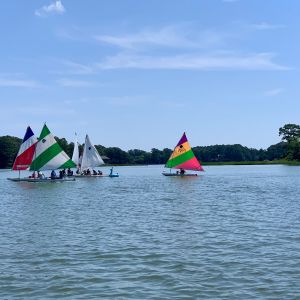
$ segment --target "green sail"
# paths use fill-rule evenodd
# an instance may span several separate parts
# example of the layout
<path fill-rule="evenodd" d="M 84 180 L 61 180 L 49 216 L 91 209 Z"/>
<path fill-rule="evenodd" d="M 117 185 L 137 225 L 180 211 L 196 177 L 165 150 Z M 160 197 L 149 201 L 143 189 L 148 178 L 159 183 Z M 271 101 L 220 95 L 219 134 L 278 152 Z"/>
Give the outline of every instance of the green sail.
<path fill-rule="evenodd" d="M 48 128 L 45 124 L 40 135 L 39 140 L 37 144 L 34 156 L 34 159 L 29 169 L 35 171 L 42 170 L 51 170 L 65 168 L 71 168 L 76 167 L 75 163 L 68 156 L 59 145 L 52 134 Z"/>

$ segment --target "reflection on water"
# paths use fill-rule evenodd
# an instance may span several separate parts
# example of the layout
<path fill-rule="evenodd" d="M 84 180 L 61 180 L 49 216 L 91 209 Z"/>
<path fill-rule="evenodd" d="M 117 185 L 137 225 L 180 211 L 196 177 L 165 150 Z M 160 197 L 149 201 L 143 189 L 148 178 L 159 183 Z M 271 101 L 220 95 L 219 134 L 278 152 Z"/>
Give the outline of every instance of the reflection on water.
<path fill-rule="evenodd" d="M 1 199 L 0 204 L 0 299 L 48 298 L 91 299 L 109 298 L 132 299 L 164 299 L 169 298 L 190 299 L 297 299 L 300 295 L 299 273 L 300 263 L 300 220 L 299 216 L 300 168 L 284 166 L 228 166 L 206 167 L 206 171 L 202 176 L 181 178 L 161 176 L 162 167 L 158 166 L 142 167 L 119 167 L 120 178 L 103 178 L 79 179 L 75 182 L 61 183 L 19 183 L 7 181 L 5 177 L 14 177 L 7 171 L 1 171 L 0 178 Z"/>

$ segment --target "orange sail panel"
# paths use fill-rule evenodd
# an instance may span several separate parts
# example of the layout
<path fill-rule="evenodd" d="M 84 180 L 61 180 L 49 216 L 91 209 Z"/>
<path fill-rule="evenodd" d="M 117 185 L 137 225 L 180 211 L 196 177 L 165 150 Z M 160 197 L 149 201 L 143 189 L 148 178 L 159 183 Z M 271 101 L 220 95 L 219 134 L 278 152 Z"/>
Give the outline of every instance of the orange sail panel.
<path fill-rule="evenodd" d="M 201 165 L 195 156 L 190 146 L 185 133 L 184 133 L 182 137 L 179 141 L 169 159 L 166 164 L 166 167 L 170 168 L 181 169 L 199 171 L 204 171 Z"/>

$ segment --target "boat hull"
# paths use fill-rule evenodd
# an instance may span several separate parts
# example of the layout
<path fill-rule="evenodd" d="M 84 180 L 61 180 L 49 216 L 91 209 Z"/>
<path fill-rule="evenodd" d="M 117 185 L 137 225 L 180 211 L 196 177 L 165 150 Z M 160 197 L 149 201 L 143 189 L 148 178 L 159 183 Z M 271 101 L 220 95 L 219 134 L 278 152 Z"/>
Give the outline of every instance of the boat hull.
<path fill-rule="evenodd" d="M 74 177 L 79 178 L 90 178 L 105 177 L 119 177 L 119 174 L 112 174 L 106 175 L 108 174 L 98 175 L 81 175 L 75 174 Z"/>
<path fill-rule="evenodd" d="M 161 174 L 165 176 L 176 177 L 194 177 L 199 175 L 197 174 L 184 174 L 168 173 L 163 173 Z"/>
<path fill-rule="evenodd" d="M 8 180 L 16 182 L 28 182 L 41 183 L 64 182 L 70 182 L 75 181 L 75 178 L 55 178 L 57 179 L 46 178 L 42 179 L 40 178 L 34 179 L 36 178 L 7 178 Z"/>

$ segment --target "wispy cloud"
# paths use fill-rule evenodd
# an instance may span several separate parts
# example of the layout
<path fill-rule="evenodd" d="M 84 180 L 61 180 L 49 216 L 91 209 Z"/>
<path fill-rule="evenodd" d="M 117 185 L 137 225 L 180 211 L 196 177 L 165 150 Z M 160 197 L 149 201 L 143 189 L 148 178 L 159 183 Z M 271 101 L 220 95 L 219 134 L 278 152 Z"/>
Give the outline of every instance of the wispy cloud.
<path fill-rule="evenodd" d="M 276 89 L 271 89 L 264 92 L 264 95 L 268 97 L 273 97 L 278 95 L 282 93 L 283 91 L 283 89 L 279 88 L 274 88 Z"/>
<path fill-rule="evenodd" d="M 90 87 L 95 86 L 95 83 L 87 81 L 81 80 L 76 80 L 64 78 L 57 80 L 58 84 L 64 87 L 80 87 L 78 88 L 86 87 Z"/>
<path fill-rule="evenodd" d="M 227 3 L 232 3 L 240 1 L 238 0 L 222 0 L 222 2 Z"/>
<path fill-rule="evenodd" d="M 147 29 L 134 34 L 120 36 L 116 35 L 99 35 L 93 36 L 97 41 L 115 46 L 126 49 L 142 49 L 152 47 L 162 47 L 185 48 L 205 48 L 220 45 L 224 39 L 224 34 L 210 30 L 202 30 L 192 34 L 187 25 L 183 26 L 167 26 L 155 31 Z"/>
<path fill-rule="evenodd" d="M 33 80 L 26 79 L 13 77 L 9 77 L 1 75 L 0 76 L 0 86 L 2 87 L 6 87 L 25 88 L 37 88 L 41 86 L 37 81 Z"/>
<path fill-rule="evenodd" d="M 79 75 L 90 74 L 94 72 L 94 67 L 88 65 L 75 62 L 66 60 L 62 61 L 62 63 L 63 65 L 69 67 L 69 71 L 70 73 Z"/>
<path fill-rule="evenodd" d="M 119 69 L 123 68 L 146 69 L 166 69 L 189 70 L 287 70 L 288 68 L 272 61 L 274 55 L 270 53 L 264 53 L 244 55 L 234 55 L 230 54 L 226 55 L 198 54 L 182 55 L 159 57 L 140 55 L 126 54 L 122 53 L 115 56 L 109 57 L 103 62 L 97 65 L 99 69 Z"/>
<path fill-rule="evenodd" d="M 46 16 L 50 14 L 63 14 L 65 11 L 65 9 L 61 1 L 59 0 L 56 1 L 52 3 L 47 6 L 47 5 L 40 8 L 36 10 L 35 11 L 35 15 L 39 17 L 41 17 Z"/>
<path fill-rule="evenodd" d="M 174 69 L 179 70 L 243 70 L 247 71 L 254 70 L 258 71 L 269 70 L 289 70 L 290 68 L 281 64 L 276 61 L 276 53 L 252 52 L 247 52 L 241 51 L 238 45 L 245 39 L 245 27 L 250 25 L 241 24 L 240 31 L 236 30 L 197 29 L 196 23 L 185 23 L 175 25 L 165 26 L 159 29 L 143 29 L 135 33 L 120 35 L 93 35 L 93 39 L 104 44 L 116 47 L 116 53 L 108 56 L 104 56 L 101 61 L 85 64 L 69 61 L 63 61 L 63 64 L 69 68 L 62 73 L 75 75 L 96 74 L 101 70 L 114 69 L 161 69 L 170 70 Z M 262 29 L 275 28 L 275 26 L 268 23 L 261 23 L 259 24 L 252 24 L 253 28 Z"/>
<path fill-rule="evenodd" d="M 266 22 L 263 22 L 255 24 L 250 24 L 248 27 L 255 30 L 270 30 L 286 28 L 286 26 L 284 25 L 275 24 L 271 24 Z"/>

